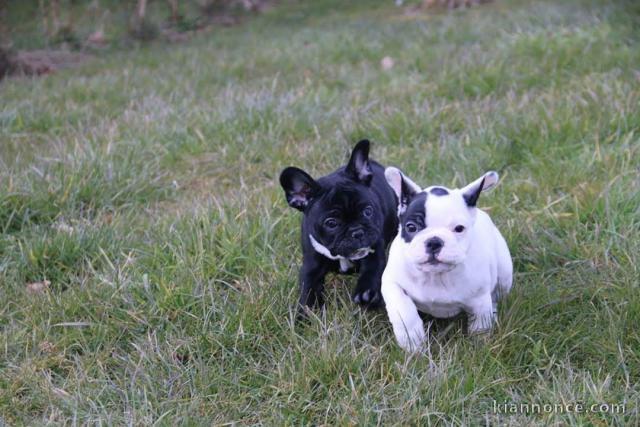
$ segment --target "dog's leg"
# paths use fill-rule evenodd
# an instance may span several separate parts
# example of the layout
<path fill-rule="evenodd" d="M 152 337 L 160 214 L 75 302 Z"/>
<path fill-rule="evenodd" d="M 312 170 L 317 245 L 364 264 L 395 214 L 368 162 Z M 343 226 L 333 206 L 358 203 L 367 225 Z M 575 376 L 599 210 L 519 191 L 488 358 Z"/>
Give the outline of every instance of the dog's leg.
<path fill-rule="evenodd" d="M 298 317 L 304 316 L 305 307 L 314 307 L 324 305 L 323 291 L 324 289 L 324 279 L 328 271 L 328 264 L 321 258 L 315 255 L 309 256 L 305 256 L 303 260 L 303 264 L 300 271 L 300 295 L 298 307 Z"/>
<path fill-rule="evenodd" d="M 496 244 L 497 248 L 497 284 L 495 292 L 497 293 L 498 300 L 508 294 L 512 286 L 513 280 L 513 264 L 509 249 L 502 235 L 498 231 Z"/>
<path fill-rule="evenodd" d="M 371 308 L 378 307 L 383 303 L 382 295 L 380 290 L 381 286 L 381 279 L 386 263 L 386 257 L 384 243 L 382 240 L 375 245 L 373 253 L 362 259 L 360 269 L 360 274 L 357 285 L 352 296 L 352 300 L 359 304 L 366 305 Z"/>
<path fill-rule="evenodd" d="M 491 294 L 487 293 L 473 300 L 466 310 L 468 314 L 468 330 L 469 334 L 476 334 L 490 332 L 496 319 L 494 313 L 494 306 Z"/>
<path fill-rule="evenodd" d="M 394 334 L 399 345 L 406 351 L 415 351 L 420 349 L 425 341 L 425 336 L 424 325 L 416 306 L 409 296 L 394 282 L 389 281 L 384 281 L 381 289 L 384 299 L 388 316 L 393 328 Z"/>

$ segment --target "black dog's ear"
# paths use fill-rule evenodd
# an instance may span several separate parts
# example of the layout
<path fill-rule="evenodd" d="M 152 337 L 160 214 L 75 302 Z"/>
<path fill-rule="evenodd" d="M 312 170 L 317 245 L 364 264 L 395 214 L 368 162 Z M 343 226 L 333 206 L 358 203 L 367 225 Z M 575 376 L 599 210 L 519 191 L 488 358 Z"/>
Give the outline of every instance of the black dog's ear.
<path fill-rule="evenodd" d="M 490 171 L 471 183 L 461 189 L 462 195 L 468 207 L 475 207 L 481 192 L 489 190 L 496 186 L 500 177 L 496 171 Z"/>
<path fill-rule="evenodd" d="M 368 185 L 372 178 L 373 174 L 369 162 L 369 154 L 370 142 L 366 139 L 358 142 L 353 150 L 348 164 L 345 170 L 357 180 Z"/>
<path fill-rule="evenodd" d="M 318 193 L 320 187 L 312 177 L 304 171 L 295 167 L 288 167 L 282 171 L 280 178 L 280 183 L 285 192 L 286 198 L 289 205 L 294 208 L 303 211 L 312 199 Z"/>
<path fill-rule="evenodd" d="M 385 171 L 385 177 L 388 183 L 396 195 L 398 200 L 398 215 L 401 215 L 406 209 L 413 196 L 423 190 L 414 182 L 403 174 L 397 167 L 387 167 Z"/>

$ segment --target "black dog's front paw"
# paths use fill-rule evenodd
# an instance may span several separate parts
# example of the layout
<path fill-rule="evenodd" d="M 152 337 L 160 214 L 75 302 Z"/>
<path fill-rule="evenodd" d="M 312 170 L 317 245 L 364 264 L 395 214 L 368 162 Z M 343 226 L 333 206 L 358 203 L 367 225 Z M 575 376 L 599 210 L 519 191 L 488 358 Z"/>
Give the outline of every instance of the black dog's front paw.
<path fill-rule="evenodd" d="M 369 308 L 375 308 L 383 306 L 383 299 L 380 290 L 369 288 L 370 289 L 358 290 L 355 291 L 352 297 L 353 302 L 365 306 Z"/>
<path fill-rule="evenodd" d="M 319 312 L 312 307 L 308 306 L 298 305 L 296 310 L 296 314 L 295 319 L 296 323 L 308 323 L 311 319 L 319 314 L 324 308 L 324 306 L 319 307 Z"/>
<path fill-rule="evenodd" d="M 309 320 L 309 316 L 311 312 L 311 308 L 307 306 L 303 305 L 297 305 L 296 312 L 295 320 L 298 324 L 299 323 L 305 322 Z"/>

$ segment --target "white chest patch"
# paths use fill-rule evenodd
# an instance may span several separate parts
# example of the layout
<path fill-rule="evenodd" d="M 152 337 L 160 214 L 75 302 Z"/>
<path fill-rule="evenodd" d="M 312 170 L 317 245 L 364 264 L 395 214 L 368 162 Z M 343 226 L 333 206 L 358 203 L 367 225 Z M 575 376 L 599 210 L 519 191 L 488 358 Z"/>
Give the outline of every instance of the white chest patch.
<path fill-rule="evenodd" d="M 352 261 L 355 261 L 366 257 L 371 253 L 376 252 L 371 248 L 361 248 L 355 251 L 351 256 L 347 257 L 336 255 L 331 254 L 330 250 L 320 243 L 309 233 L 309 238 L 312 245 L 315 250 L 322 255 L 332 260 L 338 260 L 340 265 L 340 271 L 345 272 L 349 270 L 353 265 Z"/>

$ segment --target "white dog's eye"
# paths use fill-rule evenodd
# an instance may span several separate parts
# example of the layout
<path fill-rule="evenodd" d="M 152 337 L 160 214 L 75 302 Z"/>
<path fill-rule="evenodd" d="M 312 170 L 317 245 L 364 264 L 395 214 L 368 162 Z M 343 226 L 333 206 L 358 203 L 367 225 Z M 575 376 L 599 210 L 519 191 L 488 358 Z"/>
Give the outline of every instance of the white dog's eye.
<path fill-rule="evenodd" d="M 363 215 L 368 218 L 370 218 L 373 214 L 373 209 L 371 206 L 367 206 L 363 211 Z"/>
<path fill-rule="evenodd" d="M 465 229 L 466 228 L 462 225 L 457 225 L 454 229 L 455 232 L 458 233 L 462 233 Z"/>
<path fill-rule="evenodd" d="M 415 233 L 417 230 L 417 226 L 415 223 L 411 222 L 407 222 L 405 225 L 405 228 L 407 232 L 411 233 Z"/>

